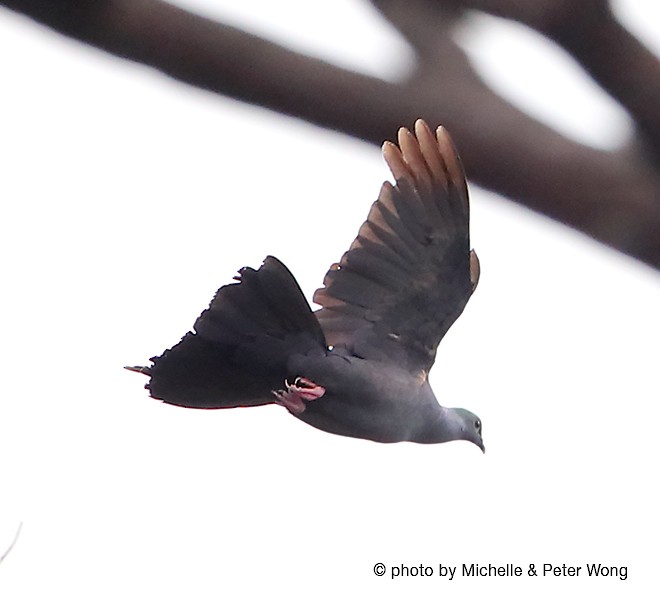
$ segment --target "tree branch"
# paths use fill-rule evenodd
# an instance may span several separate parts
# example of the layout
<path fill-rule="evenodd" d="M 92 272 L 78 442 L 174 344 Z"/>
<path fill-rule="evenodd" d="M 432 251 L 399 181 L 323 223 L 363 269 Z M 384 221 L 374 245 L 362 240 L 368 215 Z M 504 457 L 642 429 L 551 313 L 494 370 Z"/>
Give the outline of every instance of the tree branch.
<path fill-rule="evenodd" d="M 656 163 L 660 158 L 660 59 L 654 54 L 617 21 L 611 10 L 609 0 L 509 0 L 429 0 L 442 9 L 476 9 L 504 18 L 517 21 L 536 30 L 555 42 L 569 52 L 604 90 L 620 103 L 637 123 L 646 143 L 654 151 Z"/>
<path fill-rule="evenodd" d="M 556 33 L 555 39 L 578 60 L 586 71 L 615 99 L 626 109 L 635 121 L 646 142 L 653 150 L 655 163 L 660 162 L 660 69 L 660 60 L 615 19 L 609 12 L 600 20 L 595 20 L 588 29 L 581 31 L 567 29 Z"/>
<path fill-rule="evenodd" d="M 432 16 L 421 7 L 431 0 L 409 3 L 392 0 L 377 3 L 398 26 L 408 23 L 409 38 L 418 38 L 419 67 L 405 82 L 393 83 L 346 70 L 289 50 L 246 32 L 198 16 L 158 0 L 99 0 L 79 1 L 0 0 L 1 4 L 24 13 L 58 31 L 122 57 L 147 64 L 181 81 L 304 119 L 378 144 L 394 135 L 399 125 L 410 124 L 418 117 L 447 126 L 456 139 L 469 175 L 478 183 L 571 226 L 660 269 L 660 177 L 639 153 L 603 152 L 574 143 L 514 108 L 491 90 L 476 75 L 462 51 L 448 36 L 447 11 Z"/>
<path fill-rule="evenodd" d="M 20 522 L 17 529 L 13 539 L 9 546 L 5 551 L 0 557 L 0 563 L 2 563 L 12 550 L 14 547 L 17 541 L 21 531 L 23 523 Z"/>

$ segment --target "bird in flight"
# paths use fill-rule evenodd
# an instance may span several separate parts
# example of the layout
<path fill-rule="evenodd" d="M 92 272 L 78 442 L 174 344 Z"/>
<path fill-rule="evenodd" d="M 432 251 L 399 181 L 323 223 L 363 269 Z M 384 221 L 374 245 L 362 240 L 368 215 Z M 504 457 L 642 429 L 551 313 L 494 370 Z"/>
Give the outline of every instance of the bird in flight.
<path fill-rule="evenodd" d="M 464 439 L 484 450 L 481 420 L 467 409 L 440 406 L 427 380 L 440 341 L 463 310 L 479 279 L 479 262 L 469 243 L 469 203 L 464 171 L 448 132 L 440 126 L 434 135 L 424 120 L 416 121 L 414 134 L 402 127 L 398 133 L 398 145 L 386 141 L 381 150 L 397 184 L 385 182 L 355 240 L 339 262 L 331 265 L 313 299 L 322 308 L 312 311 L 292 273 L 276 258 L 269 255 L 258 270 L 244 266 L 231 284 L 221 287 L 208 307 L 178 344 L 151 360 L 151 366 L 125 367 L 151 377 L 146 386 L 152 397 L 182 407 L 213 409 L 278 404 L 302 421 L 327 432 L 382 442 L 439 443 Z"/>

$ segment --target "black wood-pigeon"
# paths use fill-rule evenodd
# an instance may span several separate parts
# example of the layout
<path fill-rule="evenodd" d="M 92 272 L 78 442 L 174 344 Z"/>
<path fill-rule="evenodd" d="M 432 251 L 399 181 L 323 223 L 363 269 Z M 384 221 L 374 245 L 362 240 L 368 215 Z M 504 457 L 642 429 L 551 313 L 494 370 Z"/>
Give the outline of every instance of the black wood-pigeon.
<path fill-rule="evenodd" d="M 398 131 L 399 146 L 385 141 L 382 151 L 397 183 L 385 182 L 357 236 L 339 262 L 331 265 L 313 299 L 322 308 L 313 313 L 292 273 L 276 257 L 268 256 L 259 269 L 242 268 L 236 282 L 220 288 L 209 306 L 179 343 L 152 360 L 152 366 L 127 368 L 150 376 L 147 388 L 153 398 L 184 407 L 213 409 L 278 404 L 302 421 L 327 432 L 382 442 L 438 443 L 465 439 L 484 449 L 480 419 L 468 410 L 440 406 L 427 380 L 440 341 L 463 310 L 478 282 L 479 266 L 476 254 L 470 250 L 468 193 L 463 168 L 447 131 L 439 126 L 435 136 L 423 120 L 416 121 L 414 135 L 404 127 Z"/>

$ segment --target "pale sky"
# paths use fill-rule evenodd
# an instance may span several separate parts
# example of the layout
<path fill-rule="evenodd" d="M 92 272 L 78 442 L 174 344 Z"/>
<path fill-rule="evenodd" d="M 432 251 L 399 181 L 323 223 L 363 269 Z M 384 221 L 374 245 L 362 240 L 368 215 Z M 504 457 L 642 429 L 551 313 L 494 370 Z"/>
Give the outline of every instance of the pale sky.
<path fill-rule="evenodd" d="M 658 487 L 658 358 L 660 282 L 656 271 L 472 185 L 472 241 L 483 265 L 479 289 L 441 346 L 431 379 L 440 403 L 472 409 L 483 420 L 486 454 L 465 442 L 433 446 L 385 445 L 333 436 L 308 427 L 277 407 L 195 412 L 149 400 L 144 379 L 121 368 L 143 362 L 179 341 L 212 296 L 242 265 L 258 266 L 271 253 L 290 267 L 310 300 L 328 266 L 348 248 L 388 172 L 375 147 L 263 110 L 180 85 L 151 70 L 68 40 L 4 9 L 0 11 L 0 52 L 3 78 L 0 198 L 0 251 L 3 257 L 2 386 L 0 409 L 0 556 L 23 521 L 16 547 L 0 566 L 0 599 L 47 598 L 265 598 L 473 598 L 485 594 L 514 598 L 643 598 L 657 593 Z M 483 17 L 464 30 L 464 44 L 498 90 L 562 132 L 599 147 L 615 147 L 629 132 L 630 120 L 561 53 L 522 28 Z M 312 3 L 191 0 L 184 4 L 344 65 L 393 78 L 411 57 L 402 40 L 363 2 Z M 562 577 L 477 578 L 389 577 L 392 567 L 441 564 L 460 567 L 464 563 L 529 566 L 601 564 L 628 568 L 628 578 Z M 660 7 L 644 0 L 619 2 L 627 23 L 659 48 Z M 389 569 L 383 578 L 372 573 L 378 561 Z"/>

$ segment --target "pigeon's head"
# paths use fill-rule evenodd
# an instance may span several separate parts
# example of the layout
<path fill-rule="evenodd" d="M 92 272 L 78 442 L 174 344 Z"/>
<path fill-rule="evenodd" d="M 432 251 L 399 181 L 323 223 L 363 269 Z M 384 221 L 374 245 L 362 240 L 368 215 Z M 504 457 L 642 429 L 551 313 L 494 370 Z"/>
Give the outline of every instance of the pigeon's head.
<path fill-rule="evenodd" d="M 472 442 L 485 452 L 482 436 L 482 424 L 480 418 L 468 410 L 461 408 L 452 409 L 455 416 L 455 431 L 456 439 L 460 439 Z"/>

